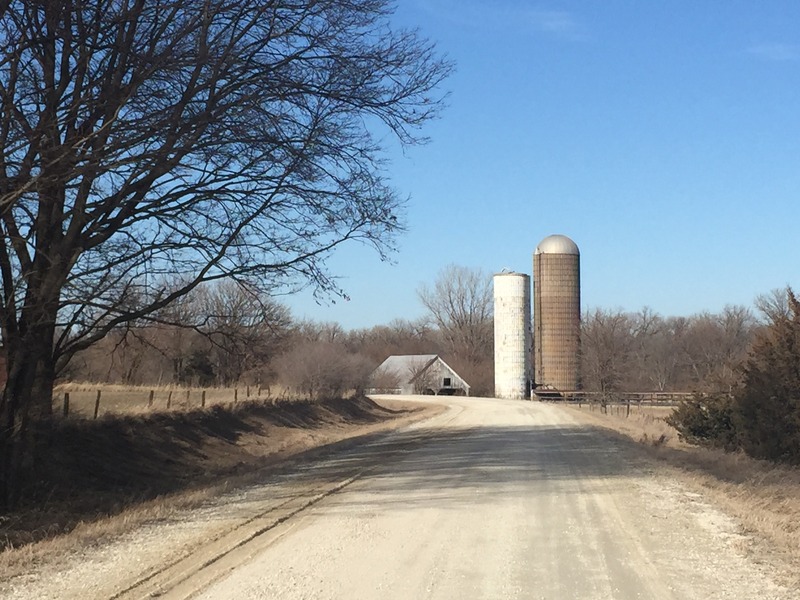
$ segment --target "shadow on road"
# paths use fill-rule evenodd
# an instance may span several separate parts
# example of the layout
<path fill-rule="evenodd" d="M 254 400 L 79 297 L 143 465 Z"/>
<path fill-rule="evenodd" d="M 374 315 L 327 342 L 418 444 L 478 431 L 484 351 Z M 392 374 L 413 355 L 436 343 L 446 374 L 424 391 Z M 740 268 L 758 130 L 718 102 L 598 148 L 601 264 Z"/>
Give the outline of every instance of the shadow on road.
<path fill-rule="evenodd" d="M 432 430 L 424 429 L 397 434 L 331 455 L 324 465 L 308 473 L 309 477 L 344 478 L 359 469 L 369 469 L 362 478 L 377 504 L 399 502 L 420 504 L 446 501 L 483 502 L 502 496 L 529 494 L 532 489 L 544 486 L 560 493 L 583 491 L 602 480 L 604 486 L 625 485 L 649 468 L 644 456 L 635 451 L 635 444 L 612 438 L 597 428 L 572 426 L 540 427 L 497 427 L 487 426 L 464 429 Z"/>

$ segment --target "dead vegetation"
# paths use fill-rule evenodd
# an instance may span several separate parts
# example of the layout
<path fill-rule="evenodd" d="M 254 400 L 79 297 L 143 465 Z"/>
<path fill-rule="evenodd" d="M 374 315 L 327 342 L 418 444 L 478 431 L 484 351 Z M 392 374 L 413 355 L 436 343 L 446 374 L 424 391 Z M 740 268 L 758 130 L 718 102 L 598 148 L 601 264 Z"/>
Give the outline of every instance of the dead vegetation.
<path fill-rule="evenodd" d="M 146 385 L 136 386 L 120 384 L 102 384 L 87 382 L 66 382 L 55 386 L 53 394 L 53 414 L 62 415 L 65 395 L 69 393 L 69 417 L 92 418 L 97 404 L 99 415 L 116 414 L 140 415 L 154 412 L 191 410 L 218 405 L 232 405 L 239 402 L 262 401 L 272 398 L 287 400 L 293 397 L 285 387 L 274 385 L 270 386 L 246 385 L 223 387 L 216 386 L 196 387 L 173 385 Z"/>
<path fill-rule="evenodd" d="M 742 453 L 727 453 L 721 450 L 693 446 L 679 439 L 676 431 L 663 420 L 669 414 L 663 409 L 658 412 L 633 410 L 626 419 L 624 406 L 621 411 L 610 408 L 608 414 L 586 408 L 571 407 L 571 411 L 581 420 L 619 433 L 647 447 L 651 455 L 677 468 L 682 479 L 691 485 L 701 488 L 715 503 L 739 521 L 747 533 L 753 534 L 760 549 L 784 564 L 792 565 L 788 572 L 794 572 L 792 584 L 800 584 L 797 567 L 800 563 L 800 468 L 776 464 L 751 458 Z"/>
<path fill-rule="evenodd" d="M 256 479 L 288 457 L 322 452 L 345 439 L 371 434 L 398 422 L 421 418 L 422 408 L 398 403 L 376 403 L 364 397 L 315 402 L 262 400 L 186 411 L 158 412 L 136 415 L 108 415 L 97 420 L 60 420 L 55 426 L 49 454 L 34 483 L 26 488 L 21 509 L 0 516 L 0 571 L 7 573 L 39 556 L 90 543 L 101 537 L 123 532 L 145 521 L 162 518 L 178 509 L 195 506 L 223 490 Z"/>

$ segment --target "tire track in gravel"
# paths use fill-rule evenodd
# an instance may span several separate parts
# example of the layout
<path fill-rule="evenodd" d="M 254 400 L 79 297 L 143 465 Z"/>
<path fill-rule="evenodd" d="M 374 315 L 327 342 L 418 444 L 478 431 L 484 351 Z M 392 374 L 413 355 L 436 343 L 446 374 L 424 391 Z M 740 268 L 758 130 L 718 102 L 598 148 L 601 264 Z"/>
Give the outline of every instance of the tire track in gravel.
<path fill-rule="evenodd" d="M 284 496 L 237 524 L 190 554 L 182 556 L 128 585 L 116 594 L 110 596 L 109 600 L 143 600 L 157 597 L 169 600 L 190 598 L 263 550 L 287 532 L 286 528 L 277 529 L 322 500 L 342 490 L 373 470 L 377 466 L 424 444 L 426 440 L 425 429 L 443 427 L 453 422 L 464 409 L 458 406 L 452 406 L 444 413 L 385 434 L 375 441 L 334 455 L 324 459 L 285 483 L 289 489 Z M 406 436 L 417 429 L 420 435 L 398 444 L 395 440 L 400 435 Z M 310 475 L 315 484 L 295 485 L 292 479 L 304 479 Z M 325 481 L 321 486 L 318 482 L 321 478 Z"/>

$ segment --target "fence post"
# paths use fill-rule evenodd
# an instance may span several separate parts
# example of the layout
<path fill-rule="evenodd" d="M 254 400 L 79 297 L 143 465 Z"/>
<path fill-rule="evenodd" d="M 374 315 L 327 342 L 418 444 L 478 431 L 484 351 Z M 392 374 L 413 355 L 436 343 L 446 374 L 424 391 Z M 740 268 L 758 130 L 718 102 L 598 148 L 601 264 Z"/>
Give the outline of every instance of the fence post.
<path fill-rule="evenodd" d="M 150 390 L 149 395 L 148 404 L 148 408 L 152 408 L 154 401 L 154 390 Z"/>
<path fill-rule="evenodd" d="M 206 402 L 206 390 L 204 390 L 202 391 L 201 400 L 201 407 L 203 407 L 204 409 Z"/>
<path fill-rule="evenodd" d="M 186 392 L 186 402 L 187 406 L 189 405 L 191 389 L 187 389 Z"/>
<path fill-rule="evenodd" d="M 630 414 L 631 406 L 631 401 L 629 396 L 627 399 L 626 416 L 626 418 L 628 418 Z"/>
<path fill-rule="evenodd" d="M 248 384 L 246 387 L 246 396 L 248 400 L 250 396 L 250 387 Z"/>
<path fill-rule="evenodd" d="M 166 409 L 170 409 L 171 405 L 171 400 L 173 392 L 171 389 L 168 394 L 167 403 L 166 407 L 168 408 Z"/>
<path fill-rule="evenodd" d="M 65 391 L 64 395 L 63 408 L 63 416 L 66 417 L 68 416 L 69 412 L 70 393 Z"/>
<path fill-rule="evenodd" d="M 101 397 L 101 391 L 99 388 L 97 391 L 94 409 L 94 419 L 97 419 L 99 414 L 100 401 Z"/>
<path fill-rule="evenodd" d="M 234 388 L 234 403 L 237 403 L 238 401 L 238 388 Z"/>

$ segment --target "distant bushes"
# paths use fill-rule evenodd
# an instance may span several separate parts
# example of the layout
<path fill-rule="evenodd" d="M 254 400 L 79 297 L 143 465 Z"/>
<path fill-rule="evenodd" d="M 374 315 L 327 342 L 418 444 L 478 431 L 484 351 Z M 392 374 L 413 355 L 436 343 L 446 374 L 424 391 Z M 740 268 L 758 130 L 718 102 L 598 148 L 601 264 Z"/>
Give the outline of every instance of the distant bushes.
<path fill-rule="evenodd" d="M 323 341 L 306 341 L 297 344 L 289 351 L 278 358 L 275 362 L 276 369 L 280 375 L 280 383 L 302 396 L 312 399 L 336 398 L 353 389 L 357 395 L 362 393 L 375 366 L 374 362 L 361 353 L 348 352 L 341 344 Z"/>
<path fill-rule="evenodd" d="M 699 397 L 682 404 L 668 420 L 682 438 L 693 443 L 732 450 L 741 449 L 752 457 L 796 464 L 800 464 L 800 303 L 791 289 L 787 287 L 784 304 L 767 312 L 768 323 L 758 332 L 750 353 L 742 368 L 742 382 L 728 395 L 714 395 Z"/>

